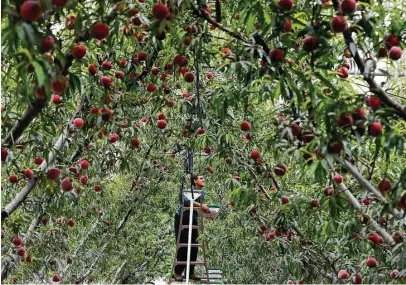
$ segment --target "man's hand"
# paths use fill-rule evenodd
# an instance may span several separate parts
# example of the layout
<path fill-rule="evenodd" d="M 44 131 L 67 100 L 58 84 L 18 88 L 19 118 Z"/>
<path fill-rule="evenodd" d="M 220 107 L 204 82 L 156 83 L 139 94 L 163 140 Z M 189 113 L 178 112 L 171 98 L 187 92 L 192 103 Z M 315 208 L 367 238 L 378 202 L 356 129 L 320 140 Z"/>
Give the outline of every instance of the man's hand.
<path fill-rule="evenodd" d="M 208 206 L 206 205 L 208 204 L 202 204 L 202 207 L 201 205 L 203 212 L 208 213 L 210 213 L 210 210 Z"/>

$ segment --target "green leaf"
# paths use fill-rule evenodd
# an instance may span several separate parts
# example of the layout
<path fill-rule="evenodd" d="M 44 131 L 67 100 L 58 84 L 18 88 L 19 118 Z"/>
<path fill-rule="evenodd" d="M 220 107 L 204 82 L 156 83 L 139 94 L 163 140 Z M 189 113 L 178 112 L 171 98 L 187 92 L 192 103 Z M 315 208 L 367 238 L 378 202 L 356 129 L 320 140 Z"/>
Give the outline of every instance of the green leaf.
<path fill-rule="evenodd" d="M 247 22 L 246 27 L 247 34 L 251 34 L 252 30 L 253 30 L 254 24 L 256 17 L 257 16 L 253 13 L 251 14 L 250 14 Z"/>
<path fill-rule="evenodd" d="M 47 79 L 48 79 L 45 73 L 43 67 L 35 60 L 30 63 L 33 65 L 37 78 L 38 82 L 40 86 L 42 85 L 46 86 L 47 84 Z"/>
<path fill-rule="evenodd" d="M 39 42 L 38 38 L 36 36 L 36 32 L 34 30 L 33 26 L 27 23 L 23 23 L 22 25 L 26 35 L 27 35 L 30 41 L 32 46 L 38 46 Z"/>
<path fill-rule="evenodd" d="M 286 87 L 284 81 L 284 77 L 281 77 L 280 82 L 280 89 L 282 96 L 285 100 L 289 100 L 288 95 L 287 97 Z"/>
<path fill-rule="evenodd" d="M 32 56 L 29 50 L 25 48 L 20 48 L 16 54 L 16 55 L 21 54 L 25 55 L 25 56 L 30 63 L 32 60 Z"/>

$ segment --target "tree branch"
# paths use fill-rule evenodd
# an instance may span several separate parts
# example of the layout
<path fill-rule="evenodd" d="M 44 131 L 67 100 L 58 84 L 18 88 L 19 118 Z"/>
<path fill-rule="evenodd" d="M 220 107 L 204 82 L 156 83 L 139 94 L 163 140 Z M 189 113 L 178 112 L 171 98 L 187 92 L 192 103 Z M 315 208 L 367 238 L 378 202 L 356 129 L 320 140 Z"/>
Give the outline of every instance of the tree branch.
<path fill-rule="evenodd" d="M 2 209 L 1 216 L 1 220 L 4 221 L 8 217 L 22 204 L 25 199 L 34 188 L 39 179 L 36 175 L 30 179 L 26 185 L 4 209 Z M 44 173 L 48 165 L 52 164 L 55 157 L 55 153 L 63 148 L 65 144 L 68 137 L 72 122 L 76 117 L 79 112 L 80 112 L 84 105 L 85 100 L 87 100 L 85 96 L 84 96 L 81 103 L 80 103 L 75 112 L 69 121 L 66 129 L 60 136 L 48 156 L 48 162 L 44 160 L 40 166 L 40 171 Z"/>
<path fill-rule="evenodd" d="M 365 218 L 368 220 L 368 225 L 374 230 L 380 234 L 387 244 L 391 245 L 391 246 L 395 245 L 395 243 L 392 237 L 377 223 L 368 215 L 364 213 L 364 211 L 361 205 L 358 201 L 349 190 L 343 182 L 339 184 L 338 183 L 338 187 L 343 194 L 348 198 L 348 201 L 353 208 L 360 214 Z M 329 167 L 330 167 L 332 173 L 330 174 L 334 175 L 334 170 L 333 166 L 329 163 Z"/>
<path fill-rule="evenodd" d="M 22 117 L 16 123 L 10 132 L 2 142 L 2 145 L 5 146 L 10 147 L 16 143 L 24 131 L 37 116 L 42 110 L 45 106 L 46 100 L 37 98 L 32 104 Z M 57 58 L 55 58 L 55 64 L 58 71 L 59 69 L 61 74 L 66 76 L 69 72 L 69 70 L 73 62 L 74 58 L 70 51 L 65 54 L 65 58 L 62 62 Z M 90 37 L 90 28 L 86 28 L 77 34 L 73 42 L 83 41 L 87 41 Z M 108 23 L 114 19 L 114 14 L 112 14 L 106 18 L 106 22 Z"/>
<path fill-rule="evenodd" d="M 6 260 L 5 263 L 5 265 L 2 264 L 1 278 L 2 281 L 6 279 L 8 275 L 9 275 L 17 264 L 17 262 L 9 262 L 12 260 Z M 37 217 L 33 219 L 30 225 L 24 238 L 23 239 L 23 244 L 27 244 L 30 240 L 31 236 L 31 234 L 35 229 L 38 225 L 40 220 L 40 216 L 37 216 Z"/>
<path fill-rule="evenodd" d="M 73 254 L 69 257 L 67 257 L 73 259 L 76 257 L 80 250 L 93 232 L 97 227 L 99 223 L 99 220 L 97 220 L 93 225 L 92 227 L 82 239 L 81 241 L 75 250 Z M 64 276 L 69 268 L 71 264 L 67 260 L 66 264 L 67 263 L 66 267 L 61 271 L 61 275 Z"/>
<path fill-rule="evenodd" d="M 16 142 L 20 137 L 23 132 L 28 126 L 31 122 L 42 110 L 45 106 L 45 99 L 37 98 L 32 102 L 32 103 L 30 107 L 20 119 L 18 119 L 16 123 L 11 130 L 7 135 L 2 142 L 2 146 L 6 147 L 10 147 L 16 143 Z"/>
<path fill-rule="evenodd" d="M 210 17 L 207 13 L 207 12 L 202 9 L 199 9 L 194 6 L 193 6 L 195 14 L 199 17 L 205 20 L 213 25 L 231 36 L 248 44 L 252 44 L 252 42 L 241 35 L 226 28 L 218 23 Z"/>
<path fill-rule="evenodd" d="M 348 161 L 339 157 L 337 157 L 337 161 L 343 165 L 353 176 L 363 188 L 372 193 L 378 198 L 378 200 L 386 204 L 390 203 L 383 197 L 381 193 L 372 186 L 372 184 L 361 175 L 355 166 L 354 166 Z M 403 214 L 395 209 L 391 209 L 390 211 L 394 217 L 398 219 L 402 219 L 404 216 Z"/>
<path fill-rule="evenodd" d="M 133 209 L 131 207 L 130 209 L 120 223 L 115 233 L 114 234 L 115 237 L 117 237 L 118 233 L 123 229 Z M 79 278 L 79 281 L 82 282 L 86 277 L 92 273 L 93 269 L 94 266 L 96 265 L 100 258 L 102 254 L 99 254 L 97 258 L 95 260 L 91 265 L 88 271 Z M 100 251 L 101 253 L 104 252 L 105 249 L 111 240 L 111 239 L 104 244 Z"/>
<path fill-rule="evenodd" d="M 352 29 L 348 28 L 343 32 L 343 36 L 348 48 L 350 51 L 358 68 L 363 75 L 364 79 L 368 84 L 370 88 L 371 92 L 378 96 L 383 103 L 390 107 L 394 108 L 399 116 L 406 120 L 406 106 L 403 106 L 397 102 L 392 99 L 382 88 L 375 80 L 374 77 L 364 73 L 365 69 L 365 65 L 363 60 L 358 52 L 357 47 L 352 37 Z M 336 7 L 336 12 L 337 10 L 339 6 L 337 3 L 337 0 L 334 0 L 334 7 Z"/>

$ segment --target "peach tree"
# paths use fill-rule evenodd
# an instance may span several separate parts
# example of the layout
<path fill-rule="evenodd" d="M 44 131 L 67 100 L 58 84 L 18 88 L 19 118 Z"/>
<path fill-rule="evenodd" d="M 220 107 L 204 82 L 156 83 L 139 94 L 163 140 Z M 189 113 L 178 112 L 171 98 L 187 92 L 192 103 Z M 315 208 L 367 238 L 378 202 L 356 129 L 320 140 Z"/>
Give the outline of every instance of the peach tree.
<path fill-rule="evenodd" d="M 208 224 L 202 238 L 208 243 L 208 262 L 222 267 L 226 283 L 299 283 L 306 282 L 375 283 L 402 282 L 406 276 L 405 252 L 406 166 L 405 152 L 406 104 L 404 89 L 405 58 L 402 54 L 406 39 L 405 2 L 399 1 L 224 1 L 133 1 L 17 0 L 4 2 L 2 10 L 2 241 L 2 281 L 7 282 L 77 282 L 140 283 L 169 273 L 174 254 L 173 219 L 180 187 L 190 187 L 188 172 L 199 171 L 207 177 L 208 201 L 222 206 L 218 219 Z"/>

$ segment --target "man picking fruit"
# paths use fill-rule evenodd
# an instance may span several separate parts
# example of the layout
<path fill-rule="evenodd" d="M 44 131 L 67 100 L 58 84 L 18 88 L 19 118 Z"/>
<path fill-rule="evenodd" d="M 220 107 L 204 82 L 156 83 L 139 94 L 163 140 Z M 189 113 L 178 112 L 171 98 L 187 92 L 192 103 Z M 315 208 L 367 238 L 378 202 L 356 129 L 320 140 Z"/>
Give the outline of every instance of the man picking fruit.
<path fill-rule="evenodd" d="M 205 181 L 203 175 L 196 173 L 192 175 L 192 186 L 194 190 L 202 190 L 201 194 L 203 195 L 196 200 L 203 202 L 201 203 L 195 201 L 193 205 L 195 207 L 202 207 L 203 212 L 209 213 L 210 211 L 207 205 L 203 203 L 205 196 L 205 192 L 203 188 L 205 185 Z M 182 204 L 180 203 L 177 211 L 175 215 L 174 227 L 175 229 L 175 237 L 176 243 L 178 237 L 180 221 Z M 186 267 L 186 265 L 175 265 L 175 281 L 183 281 L 182 274 Z M 177 258 L 178 261 L 187 261 L 187 247 L 182 247 L 178 249 Z M 187 244 L 188 242 L 188 228 L 186 228 L 181 231 L 180 243 Z M 198 247 L 191 247 L 190 262 L 197 261 Z M 196 281 L 197 281 L 202 279 L 194 274 L 194 265 L 190 265 L 190 274 L 189 278 Z M 184 212 L 183 217 L 182 225 L 189 225 L 189 218 L 190 212 L 188 210 Z M 198 234 L 198 229 L 192 229 L 192 237 L 191 244 L 197 244 Z M 198 225 L 198 214 L 195 209 L 193 212 L 193 225 Z M 190 206 L 190 201 L 186 196 L 183 201 L 185 206 Z"/>

